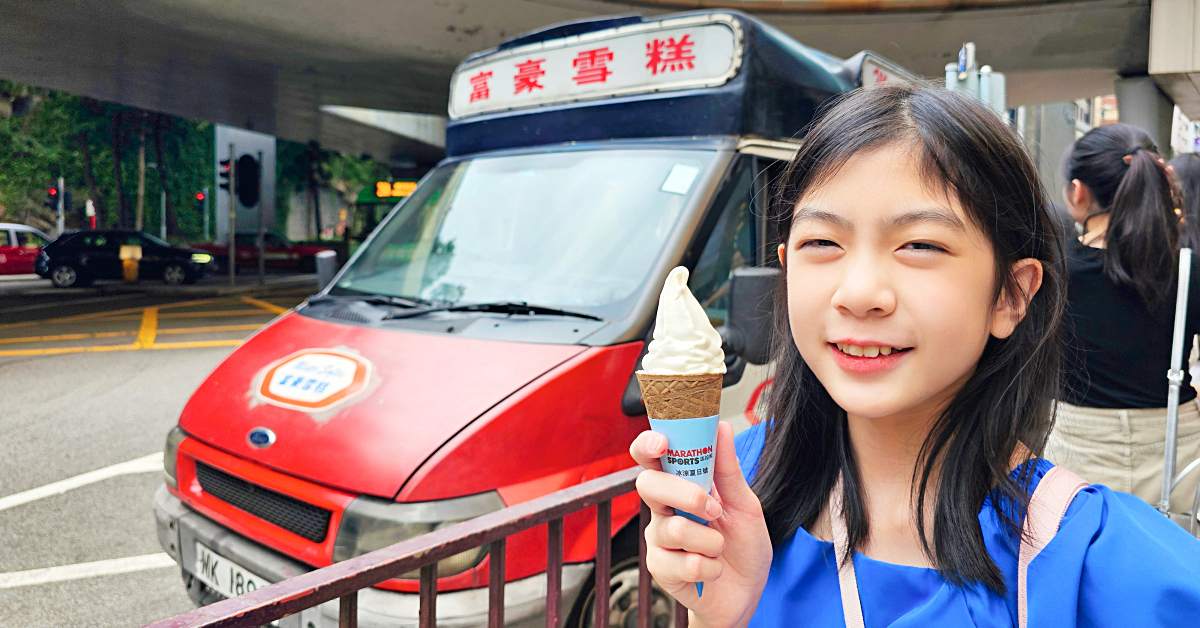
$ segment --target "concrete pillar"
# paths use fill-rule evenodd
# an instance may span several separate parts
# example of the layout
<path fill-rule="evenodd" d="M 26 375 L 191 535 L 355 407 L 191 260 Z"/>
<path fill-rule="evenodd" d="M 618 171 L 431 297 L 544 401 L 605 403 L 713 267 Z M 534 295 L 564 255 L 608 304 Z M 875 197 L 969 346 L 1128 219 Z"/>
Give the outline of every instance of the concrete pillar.
<path fill-rule="evenodd" d="M 1174 104 L 1159 88 L 1154 79 L 1147 75 L 1119 79 L 1115 81 L 1115 92 L 1117 97 L 1120 122 L 1138 127 L 1146 131 L 1154 140 L 1164 157 L 1170 153 L 1171 136 Z"/>

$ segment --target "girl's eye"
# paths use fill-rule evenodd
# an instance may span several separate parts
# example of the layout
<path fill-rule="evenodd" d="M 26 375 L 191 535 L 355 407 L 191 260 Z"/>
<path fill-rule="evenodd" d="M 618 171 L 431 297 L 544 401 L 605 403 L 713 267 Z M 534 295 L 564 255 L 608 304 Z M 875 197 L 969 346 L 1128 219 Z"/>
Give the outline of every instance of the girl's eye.
<path fill-rule="evenodd" d="M 808 240 L 801 243 L 799 248 L 828 247 L 838 247 L 837 243 L 831 240 L 823 239 L 811 239 L 813 240 Z"/>
<path fill-rule="evenodd" d="M 943 252 L 947 250 L 938 245 L 926 242 L 911 242 L 906 244 L 902 247 L 910 250 Z"/>

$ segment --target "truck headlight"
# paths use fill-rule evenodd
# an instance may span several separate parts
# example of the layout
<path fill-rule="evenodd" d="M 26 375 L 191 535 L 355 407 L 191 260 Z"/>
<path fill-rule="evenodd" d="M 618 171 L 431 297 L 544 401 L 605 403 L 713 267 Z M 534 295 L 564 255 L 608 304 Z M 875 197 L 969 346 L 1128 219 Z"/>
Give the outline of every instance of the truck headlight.
<path fill-rule="evenodd" d="M 188 435 L 177 425 L 168 432 L 165 443 L 163 463 L 166 480 L 172 487 L 178 488 L 176 469 L 179 444 Z"/>
<path fill-rule="evenodd" d="M 354 499 L 345 509 L 338 530 L 333 555 L 334 562 L 344 560 L 398 543 L 405 540 L 504 508 L 504 503 L 495 491 L 463 497 L 429 502 L 399 503 L 363 496 Z M 481 546 L 442 560 L 438 564 L 439 577 L 462 573 L 478 565 L 486 554 L 486 547 Z M 406 578 L 418 578 L 418 571 L 400 576 Z"/>

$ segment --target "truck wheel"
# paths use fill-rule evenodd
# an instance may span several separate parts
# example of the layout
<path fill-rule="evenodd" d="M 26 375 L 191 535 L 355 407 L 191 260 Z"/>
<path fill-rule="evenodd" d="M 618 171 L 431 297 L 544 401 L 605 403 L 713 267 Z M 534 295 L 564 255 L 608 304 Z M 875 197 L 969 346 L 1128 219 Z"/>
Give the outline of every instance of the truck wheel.
<path fill-rule="evenodd" d="M 183 581 L 189 597 L 197 607 L 209 605 L 225 599 L 225 598 L 194 577 L 191 573 L 185 570 L 181 570 Z"/>
<path fill-rule="evenodd" d="M 612 556 L 613 563 L 610 580 L 610 610 L 608 627 L 636 628 L 638 608 L 638 524 L 636 519 L 614 538 Z M 566 628 L 594 628 L 594 572 L 586 582 L 565 623 Z M 651 584 L 651 628 L 672 628 L 674 600 L 655 583 Z"/>

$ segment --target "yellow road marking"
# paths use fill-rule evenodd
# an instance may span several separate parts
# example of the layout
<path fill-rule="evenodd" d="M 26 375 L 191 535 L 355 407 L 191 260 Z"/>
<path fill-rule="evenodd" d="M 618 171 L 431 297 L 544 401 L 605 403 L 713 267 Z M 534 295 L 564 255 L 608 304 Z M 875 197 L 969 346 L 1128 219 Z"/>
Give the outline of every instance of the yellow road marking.
<path fill-rule="evenodd" d="M 36 349 L 6 350 L 0 351 L 0 357 L 42 355 L 74 354 L 74 353 L 97 352 L 126 351 L 141 349 L 142 348 L 131 344 L 124 344 L 122 345 L 79 347 L 67 347 Z"/>
<path fill-rule="evenodd" d="M 133 344 L 138 347 L 144 348 L 154 344 L 157 333 L 159 311 L 157 307 L 148 307 L 143 310 L 143 314 L 137 338 Z"/>
<path fill-rule="evenodd" d="M 187 312 L 159 313 L 159 320 L 170 319 L 204 318 L 213 317 L 255 317 L 270 316 L 272 315 L 260 309 L 246 309 L 242 310 L 230 310 L 195 312 Z M 102 322 L 112 322 L 141 320 L 141 316 L 126 315 L 107 319 Z"/>
<path fill-rule="evenodd" d="M 47 342 L 71 340 L 76 340 L 130 336 L 136 335 L 136 332 L 130 331 L 118 331 L 116 332 L 106 332 L 86 333 L 53 335 L 26 337 L 4 338 L 0 338 L 0 344 L 15 344 L 39 342 Z"/>
<path fill-rule="evenodd" d="M 241 296 L 240 300 L 245 303 L 253 305 L 276 314 L 282 314 L 288 311 L 287 309 L 280 307 L 268 302 L 246 296 Z"/>
<path fill-rule="evenodd" d="M 198 348 L 236 346 L 242 343 L 242 340 L 212 340 L 208 341 L 179 342 L 165 343 L 157 343 L 145 348 L 154 350 L 163 349 L 175 349 Z"/>
<path fill-rule="evenodd" d="M 246 316 L 265 316 L 264 312 L 259 309 L 249 309 L 247 310 L 231 310 L 196 312 L 183 312 L 162 314 L 159 318 L 166 319 L 200 318 L 215 317 Z"/>
<path fill-rule="evenodd" d="M 47 319 L 33 320 L 0 325 L 0 329 L 56 323 L 63 323 L 94 319 L 126 314 L 138 314 L 139 318 L 144 306 L 127 308 Z M 198 306 L 226 301 L 231 303 L 237 300 L 232 297 L 223 297 L 179 302 L 156 306 L 162 309 L 166 309 Z"/>
<path fill-rule="evenodd" d="M 132 331 L 117 331 L 113 332 L 102 332 L 7 338 L 0 338 L 0 344 L 15 344 L 108 338 L 135 336 L 140 332 Z M 242 325 L 207 326 L 163 329 L 157 329 L 157 336 L 168 335 L 240 331 L 253 331 L 261 328 L 262 324 L 246 324 Z"/>
<path fill-rule="evenodd" d="M 215 326 L 162 329 L 158 329 L 158 335 L 204 333 L 236 331 L 255 331 L 263 326 L 260 324 L 247 324 L 245 325 L 235 325 Z"/>
<path fill-rule="evenodd" d="M 143 347 L 132 344 L 105 346 L 77 347 L 13 350 L 0 351 L 0 357 L 72 354 L 94 352 L 105 352 L 130 351 L 152 349 L 179 349 L 236 346 L 242 342 L 241 340 L 215 340 L 213 341 L 181 342 L 175 343 L 157 343 L 147 347 Z"/>

